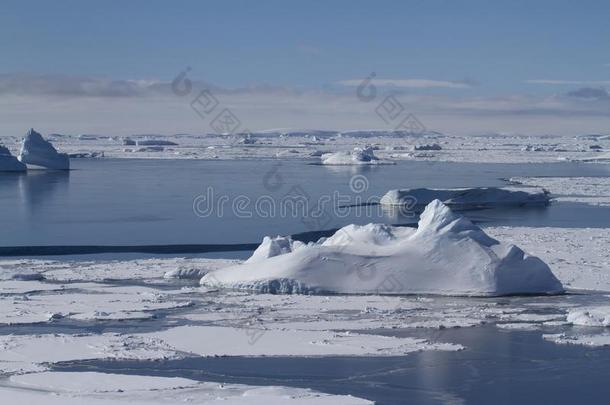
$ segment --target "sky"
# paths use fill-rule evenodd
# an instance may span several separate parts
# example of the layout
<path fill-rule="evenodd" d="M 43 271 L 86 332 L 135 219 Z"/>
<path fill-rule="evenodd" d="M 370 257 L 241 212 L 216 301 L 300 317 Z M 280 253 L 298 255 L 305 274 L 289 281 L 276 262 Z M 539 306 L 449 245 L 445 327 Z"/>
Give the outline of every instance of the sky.
<path fill-rule="evenodd" d="M 45 132 L 130 134 L 135 133 L 203 133 L 212 131 L 208 123 L 192 110 L 191 103 L 201 89 L 210 89 L 223 107 L 229 108 L 248 129 L 289 128 L 349 129 L 362 128 L 391 129 L 374 111 L 384 98 L 392 94 L 429 129 L 458 134 L 505 132 L 534 134 L 610 132 L 610 2 L 606 1 L 382 1 L 112 1 L 2 1 L 0 17 L 0 135 L 19 135 L 33 125 Z M 186 96 L 175 95 L 169 84 L 185 69 L 195 88 Z M 359 83 L 371 74 L 379 96 L 369 103 L 356 96 Z"/>

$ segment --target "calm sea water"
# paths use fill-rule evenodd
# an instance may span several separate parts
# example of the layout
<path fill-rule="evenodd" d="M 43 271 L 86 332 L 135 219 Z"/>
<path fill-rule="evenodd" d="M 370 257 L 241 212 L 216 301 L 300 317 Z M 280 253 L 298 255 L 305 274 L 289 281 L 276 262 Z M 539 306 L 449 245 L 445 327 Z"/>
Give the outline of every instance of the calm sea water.
<path fill-rule="evenodd" d="M 31 171 L 26 174 L 0 174 L 0 246 L 73 245 L 219 244 L 238 243 L 257 243 L 264 235 L 288 234 L 339 227 L 346 224 L 371 222 L 404 223 L 417 221 L 417 216 L 405 217 L 377 209 L 359 210 L 352 208 L 337 212 L 324 204 L 325 214 L 315 221 L 304 219 L 296 208 L 291 215 L 281 214 L 280 204 L 288 196 L 303 197 L 309 201 L 308 209 L 316 209 L 319 199 L 337 192 L 343 205 L 381 197 L 388 189 L 414 187 L 500 186 L 506 183 L 501 179 L 513 176 L 609 176 L 608 166 L 572 163 L 532 164 L 485 164 L 402 162 L 394 166 L 366 167 L 328 167 L 309 164 L 305 161 L 243 160 L 239 161 L 165 160 L 83 160 L 73 160 L 73 170 L 67 173 L 59 172 Z M 577 204 L 557 204 L 545 208 L 510 210 L 487 210 L 468 213 L 475 220 L 497 224 L 576 227 L 580 226 L 605 227 L 610 225 L 610 209 Z M 198 197 L 224 206 L 221 213 L 217 207 L 206 218 L 196 215 L 192 206 Z M 349 186 L 354 176 L 364 176 L 364 185 L 355 192 Z M 257 214 L 256 203 L 264 200 L 277 202 L 272 212 L 263 203 Z M 232 205 L 238 199 L 242 208 L 238 214 Z"/>

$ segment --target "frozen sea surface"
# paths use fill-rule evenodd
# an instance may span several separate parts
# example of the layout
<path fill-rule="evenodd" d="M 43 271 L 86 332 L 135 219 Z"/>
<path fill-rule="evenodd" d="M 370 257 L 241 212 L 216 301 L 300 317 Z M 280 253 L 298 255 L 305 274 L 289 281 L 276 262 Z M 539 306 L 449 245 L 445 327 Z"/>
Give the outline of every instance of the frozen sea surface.
<path fill-rule="evenodd" d="M 63 371 L 91 371 L 185 378 L 197 380 L 256 385 L 276 385 L 311 388 L 333 394 L 347 394 L 372 400 L 379 404 L 461 404 L 466 403 L 523 404 L 546 403 L 564 404 L 604 402 L 610 393 L 607 379 L 610 372 L 610 351 L 606 349 L 594 349 L 577 346 L 558 345 L 544 340 L 538 331 L 507 331 L 488 326 L 473 328 L 447 329 L 436 332 L 437 339 L 461 343 L 470 349 L 459 351 L 426 351 L 402 357 L 391 357 L 257 358 L 190 358 L 157 362 L 118 361 L 87 361 L 58 364 L 55 369 Z M 397 330 L 385 333 L 399 336 L 414 333 Z"/>

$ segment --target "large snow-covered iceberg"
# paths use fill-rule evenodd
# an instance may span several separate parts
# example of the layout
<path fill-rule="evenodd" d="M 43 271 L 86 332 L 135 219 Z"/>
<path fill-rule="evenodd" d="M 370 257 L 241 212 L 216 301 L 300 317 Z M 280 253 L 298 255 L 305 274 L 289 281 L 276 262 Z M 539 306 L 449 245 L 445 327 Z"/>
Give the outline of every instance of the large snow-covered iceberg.
<path fill-rule="evenodd" d="M 423 188 L 390 190 L 380 199 L 380 204 L 401 206 L 406 205 L 410 207 L 426 205 L 436 199 L 453 208 L 462 209 L 519 206 L 539 206 L 548 205 L 550 198 L 549 193 L 541 187 L 512 187 L 488 187 L 466 188 L 437 189 Z"/>
<path fill-rule="evenodd" d="M 243 264 L 220 269 L 206 274 L 201 280 L 201 285 L 275 293 L 428 294 L 488 296 L 519 294 L 551 294 L 563 292 L 562 285 L 543 261 L 527 254 L 514 245 L 501 243 L 487 235 L 468 219 L 453 212 L 438 199 L 428 205 L 421 216 L 418 228 L 395 227 L 379 224 L 369 224 L 364 226 L 350 225 L 339 230 L 332 237 L 294 249 L 285 249 L 286 253 L 249 261 Z"/>
<path fill-rule="evenodd" d="M 70 169 L 69 158 L 67 154 L 58 153 L 51 143 L 43 139 L 42 135 L 31 128 L 24 138 L 22 142 L 21 150 L 18 158 L 23 164 L 57 170 L 66 170 Z"/>
<path fill-rule="evenodd" d="M 26 170 L 26 166 L 22 163 L 15 157 L 14 157 L 6 147 L 0 145 L 0 171 L 21 172 Z"/>
<path fill-rule="evenodd" d="M 321 163 L 325 165 L 369 165 L 390 164 L 394 164 L 394 162 L 381 160 L 375 156 L 372 147 L 363 147 L 365 148 L 355 147 L 351 152 L 342 151 L 324 154 L 321 157 Z"/>

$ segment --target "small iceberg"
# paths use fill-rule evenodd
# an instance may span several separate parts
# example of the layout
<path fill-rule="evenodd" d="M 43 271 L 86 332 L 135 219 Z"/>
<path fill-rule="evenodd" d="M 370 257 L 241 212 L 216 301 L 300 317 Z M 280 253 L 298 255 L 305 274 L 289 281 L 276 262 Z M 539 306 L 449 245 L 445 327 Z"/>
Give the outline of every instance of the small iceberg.
<path fill-rule="evenodd" d="M 26 165 L 22 163 L 14 156 L 10 152 L 6 147 L 0 145 L 0 172 L 22 172 L 27 170 Z"/>
<path fill-rule="evenodd" d="M 193 267 L 182 267 L 177 269 L 166 272 L 163 277 L 166 279 L 199 279 L 209 271 L 205 269 Z"/>
<path fill-rule="evenodd" d="M 321 157 L 321 164 L 326 165 L 370 165 L 391 164 L 395 164 L 394 162 L 381 160 L 374 155 L 373 148 L 369 146 L 362 148 L 356 147 L 350 152 L 341 151 L 339 152 L 323 154 Z"/>
<path fill-rule="evenodd" d="M 179 145 L 175 142 L 169 141 L 170 140 L 149 139 L 145 139 L 141 140 L 137 140 L 136 143 L 137 146 L 174 146 Z"/>
<path fill-rule="evenodd" d="M 18 160 L 24 164 L 48 169 L 59 170 L 69 170 L 70 167 L 69 158 L 67 154 L 58 153 L 51 143 L 43 139 L 43 137 L 39 133 L 32 129 L 30 129 L 23 140 Z"/>
<path fill-rule="evenodd" d="M 455 209 L 466 209 L 521 206 L 546 206 L 550 200 L 550 193 L 543 188 L 535 187 L 512 187 L 488 187 L 466 188 L 437 189 L 423 188 L 390 190 L 380 200 L 381 205 L 414 207 L 426 205 L 436 199 Z"/>
<path fill-rule="evenodd" d="M 281 236 L 273 237 L 265 236 L 262 242 L 249 259 L 246 260 L 246 263 L 252 263 L 262 261 L 269 258 L 292 252 L 306 245 L 302 242 L 298 241 L 293 241 L 289 235 L 285 237 Z"/>
<path fill-rule="evenodd" d="M 433 144 L 429 144 L 417 145 L 413 146 L 413 150 L 416 151 L 437 151 L 442 150 L 442 148 L 439 144 L 435 143 Z"/>
<path fill-rule="evenodd" d="M 502 243 L 488 236 L 468 219 L 453 212 L 439 200 L 435 200 L 427 206 L 420 219 L 417 229 L 376 224 L 346 226 L 327 239 L 294 248 L 285 240 L 278 244 L 280 249 L 269 249 L 273 244 L 273 239 L 266 239 L 263 252 L 273 251 L 273 255 L 261 255 L 242 264 L 213 271 L 202 277 L 200 283 L 205 286 L 255 291 L 265 293 L 299 293 L 304 294 L 327 293 L 360 294 L 430 294 L 472 296 L 496 296 L 518 294 L 554 294 L 563 292 L 563 286 L 543 261 L 524 252 L 516 246 Z"/>

